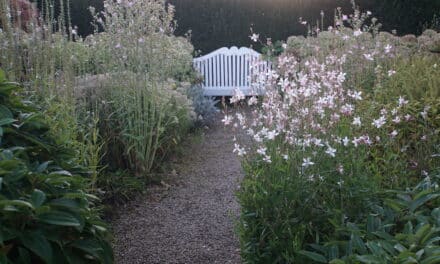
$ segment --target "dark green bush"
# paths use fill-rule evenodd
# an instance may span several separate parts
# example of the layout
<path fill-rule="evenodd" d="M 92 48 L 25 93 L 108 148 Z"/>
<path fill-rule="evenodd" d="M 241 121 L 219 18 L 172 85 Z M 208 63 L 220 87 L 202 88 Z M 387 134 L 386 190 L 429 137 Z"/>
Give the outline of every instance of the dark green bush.
<path fill-rule="evenodd" d="M 415 187 L 407 191 L 387 191 L 380 203 L 371 207 L 368 217 L 357 223 L 346 222 L 335 226 L 335 232 L 330 240 L 320 244 L 311 244 L 308 251 L 303 250 L 299 253 L 309 258 L 308 262 L 317 263 L 330 263 L 337 264 L 360 263 L 380 264 L 397 263 L 440 263 L 440 193 L 439 184 L 440 176 L 437 172 L 421 182 Z"/>
<path fill-rule="evenodd" d="M 42 115 L 28 102 L 21 99 L 18 85 L 5 80 L 4 73 L 0 72 L 0 223 L 0 263 L 113 263 L 112 250 L 107 240 L 108 234 L 105 224 L 101 220 L 97 211 L 94 206 L 98 199 L 87 193 L 88 182 L 84 169 L 75 162 L 74 152 L 61 145 L 55 143 L 55 139 L 49 134 L 49 128 Z"/>

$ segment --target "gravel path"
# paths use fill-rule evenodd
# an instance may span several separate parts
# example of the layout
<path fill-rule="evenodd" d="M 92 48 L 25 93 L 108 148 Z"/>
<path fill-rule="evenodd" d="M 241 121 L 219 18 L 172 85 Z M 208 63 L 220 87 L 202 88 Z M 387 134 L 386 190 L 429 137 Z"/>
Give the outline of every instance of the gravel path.
<path fill-rule="evenodd" d="M 116 263 L 144 263 L 148 264 L 161 263 L 189 264 L 234 263 L 240 263 L 238 240 L 234 233 L 234 222 L 239 213 L 239 207 L 234 195 L 242 176 L 242 172 L 239 161 L 232 152 L 232 134 L 218 121 L 205 134 L 203 142 L 188 146 L 182 159 L 177 166 L 176 172 L 160 187 L 153 188 L 146 197 L 141 197 L 117 212 L 113 224 L 116 239 L 115 244 Z"/>

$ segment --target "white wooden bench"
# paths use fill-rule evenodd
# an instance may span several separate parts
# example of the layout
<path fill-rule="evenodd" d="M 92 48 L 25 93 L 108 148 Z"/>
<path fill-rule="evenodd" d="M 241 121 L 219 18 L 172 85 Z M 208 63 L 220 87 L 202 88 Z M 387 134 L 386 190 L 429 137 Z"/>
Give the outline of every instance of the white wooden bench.
<path fill-rule="evenodd" d="M 204 94 L 207 96 L 230 96 L 234 95 L 236 89 L 240 89 L 244 95 L 253 95 L 256 93 L 261 94 L 261 91 L 257 93 L 255 87 L 252 84 L 251 78 L 259 74 L 265 74 L 269 70 L 271 66 L 269 62 L 261 61 L 261 54 L 249 48 L 243 47 L 239 49 L 236 47 L 229 48 L 221 48 L 206 55 L 201 57 L 195 58 L 193 62 L 194 68 L 204 77 L 202 85 L 204 89 Z"/>

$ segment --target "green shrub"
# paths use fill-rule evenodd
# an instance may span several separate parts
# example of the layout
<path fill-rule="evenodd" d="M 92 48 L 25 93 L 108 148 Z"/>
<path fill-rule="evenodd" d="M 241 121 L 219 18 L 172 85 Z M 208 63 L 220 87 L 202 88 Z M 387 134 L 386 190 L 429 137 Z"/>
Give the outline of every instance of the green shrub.
<path fill-rule="evenodd" d="M 356 223 L 349 222 L 335 223 L 335 232 L 329 240 L 316 244 L 309 245 L 310 250 L 304 250 L 299 253 L 308 257 L 310 263 L 331 263 L 335 264 L 356 263 L 384 264 L 389 263 L 440 263 L 440 192 L 439 185 L 440 175 L 438 170 L 426 178 L 416 186 L 406 191 L 386 191 L 379 203 L 374 205 L 370 208 L 368 216 Z"/>
<path fill-rule="evenodd" d="M 61 144 L 57 144 L 55 138 L 49 133 L 50 128 L 35 107 L 24 101 L 18 96 L 19 91 L 16 84 L 7 82 L 2 71 L 0 77 L 0 132 L 1 137 L 0 150 L 0 262 L 5 263 L 113 263 L 112 250 L 107 240 L 108 234 L 106 227 L 99 217 L 98 211 L 94 207 L 98 199 L 86 192 L 89 182 L 86 177 L 86 170 L 76 162 L 75 152 Z"/>

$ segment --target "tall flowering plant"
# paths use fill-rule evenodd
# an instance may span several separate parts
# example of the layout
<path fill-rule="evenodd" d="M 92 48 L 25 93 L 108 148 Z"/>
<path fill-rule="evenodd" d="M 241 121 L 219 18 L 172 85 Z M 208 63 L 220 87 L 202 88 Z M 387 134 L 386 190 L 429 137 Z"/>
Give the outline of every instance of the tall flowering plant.
<path fill-rule="evenodd" d="M 440 143 L 439 98 L 427 100 L 410 100 L 410 94 L 387 93 L 386 90 L 399 73 L 392 67 L 400 55 L 399 47 L 381 39 L 376 31 L 361 24 L 372 14 L 356 12 L 351 16 L 340 15 L 336 17 L 336 27 L 312 37 L 316 53 L 303 56 L 289 49 L 276 59 L 274 70 L 253 77 L 255 86 L 266 91 L 259 105 L 256 96 L 244 101 L 244 96 L 239 91 L 230 101 L 236 105 L 251 105 L 251 111 L 226 112 L 223 123 L 245 133 L 236 133 L 234 152 L 243 158 L 243 164 L 247 174 L 238 196 L 242 206 L 240 233 L 243 243 L 242 248 L 245 259 L 267 263 L 280 255 L 286 260 L 297 261 L 297 252 L 308 242 L 324 239 L 331 234 L 336 223 L 343 223 L 363 218 L 365 213 L 380 197 L 380 191 L 391 188 L 404 188 L 428 175 L 430 170 L 440 166 L 438 156 Z M 332 42 L 343 44 L 334 47 L 318 40 L 327 34 L 333 38 Z M 343 23 L 349 19 L 353 29 L 348 29 Z M 363 74 L 363 67 L 371 73 Z"/>

